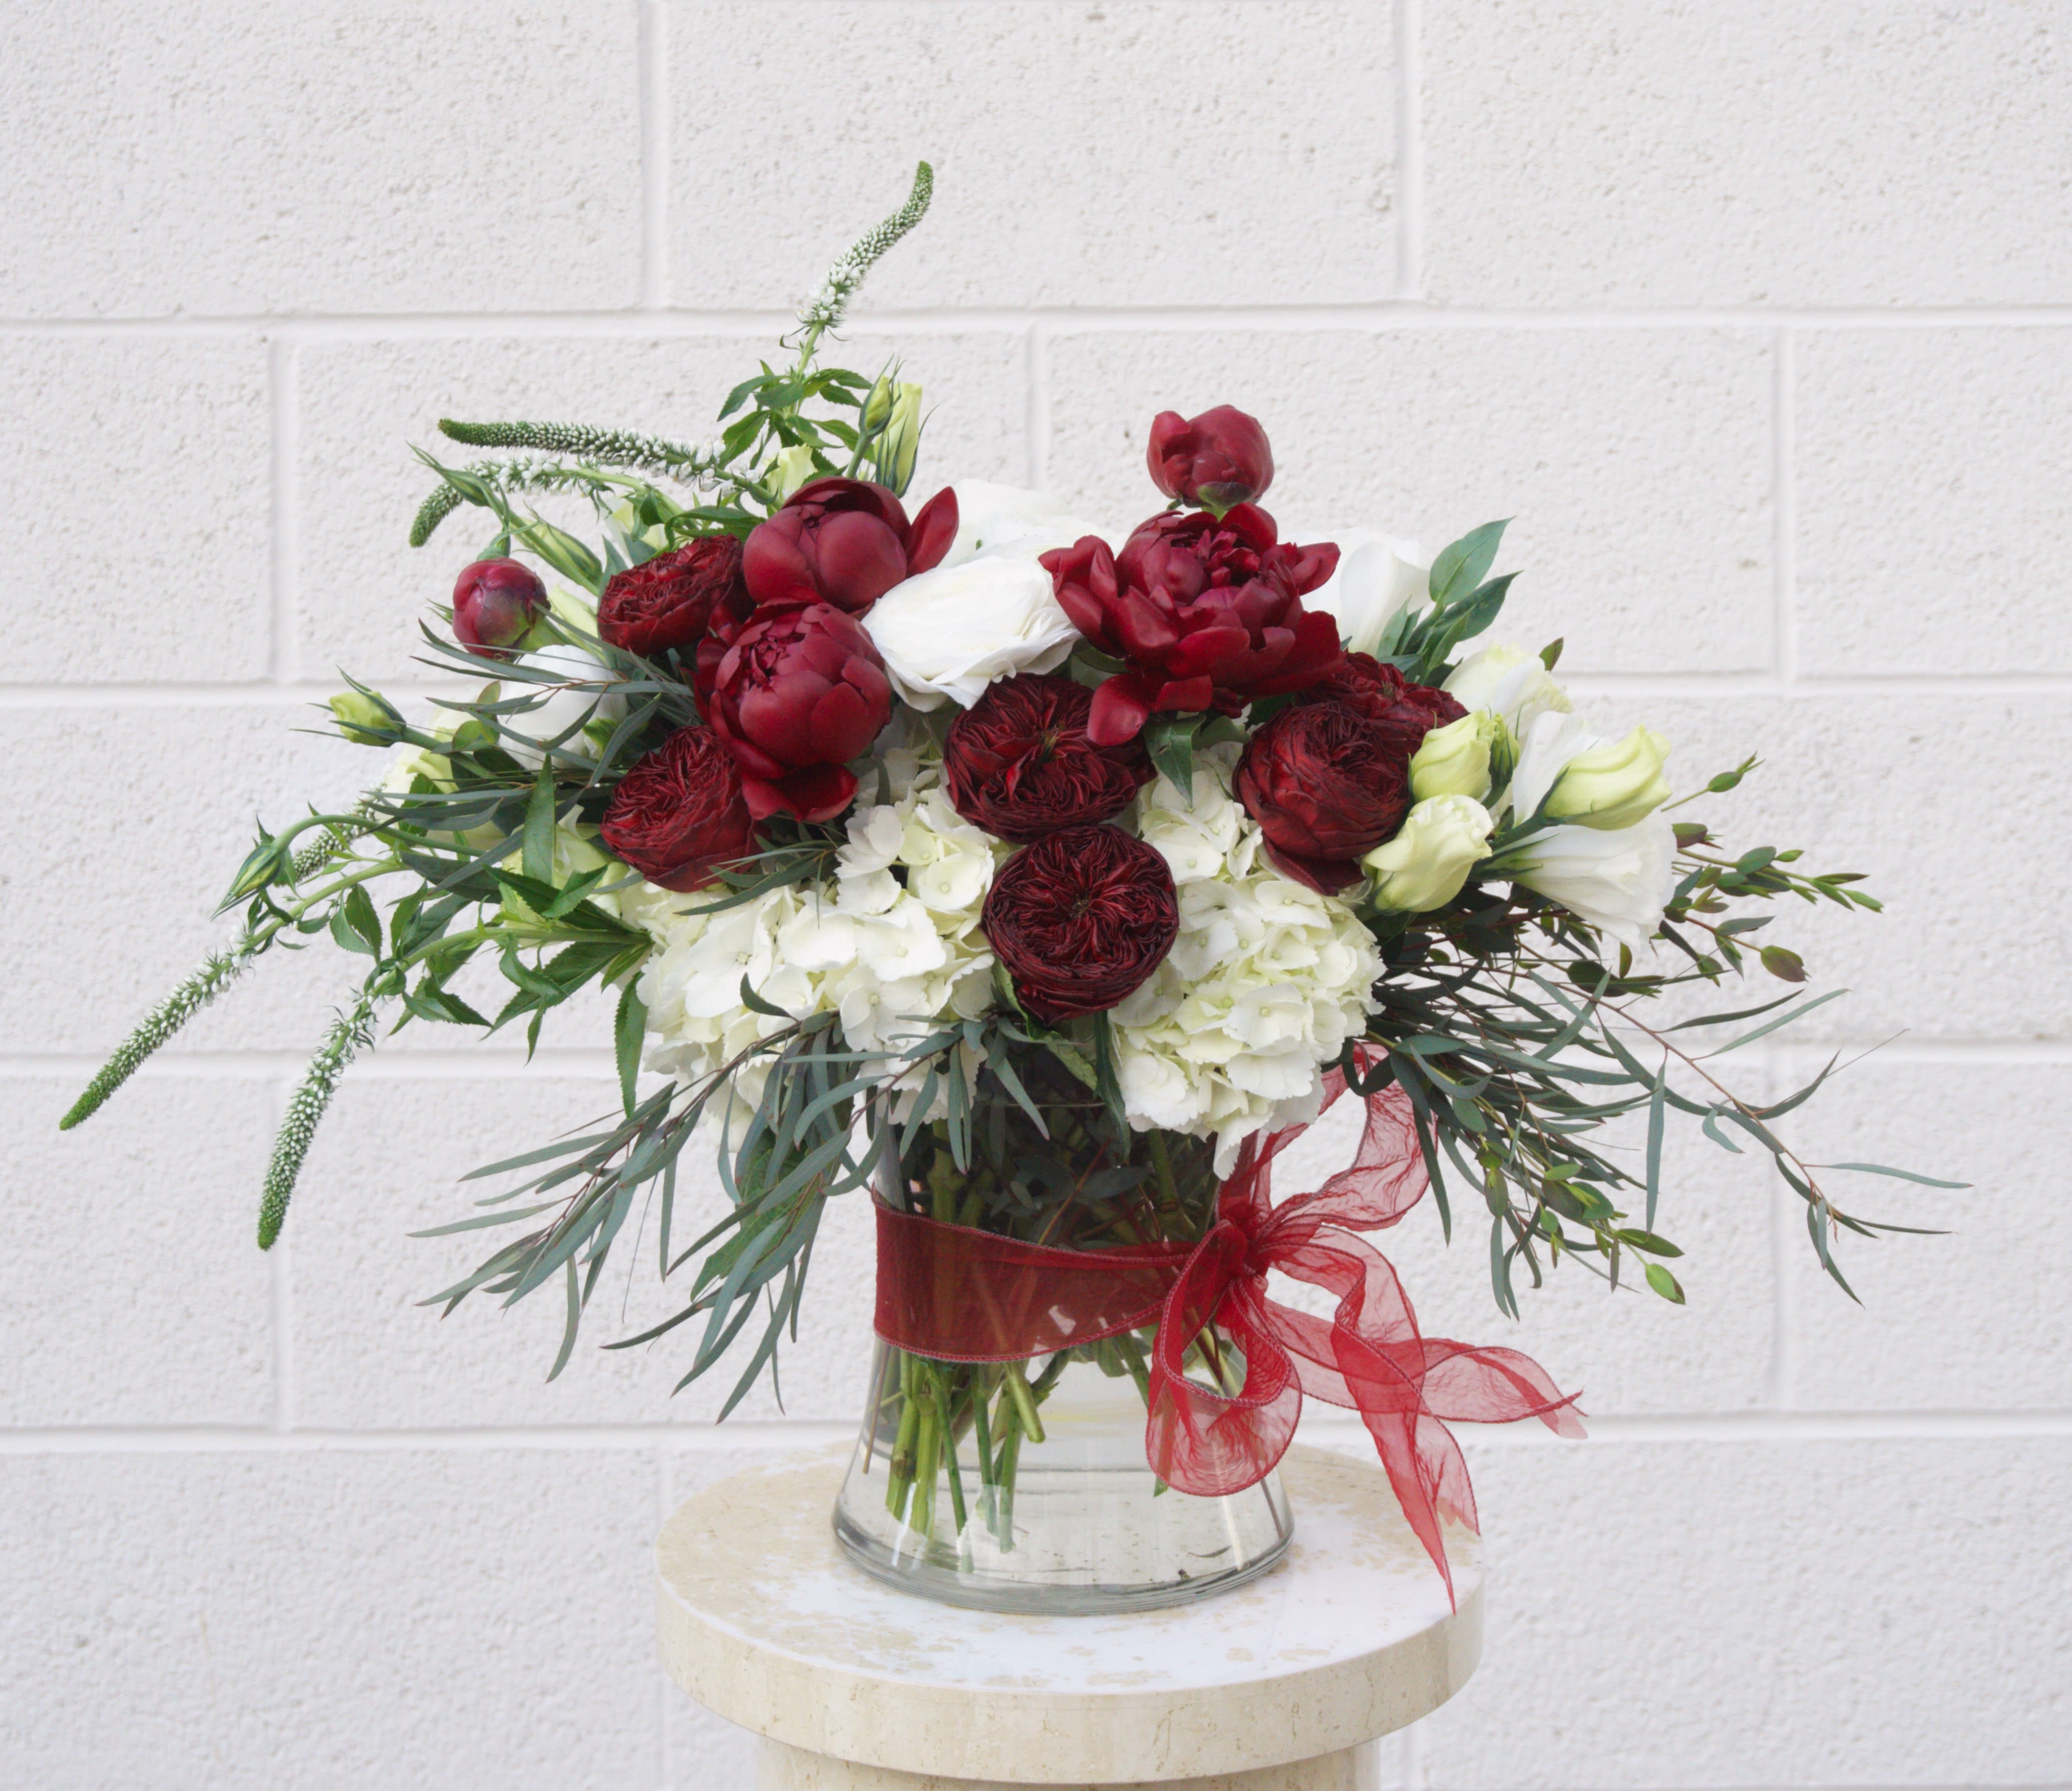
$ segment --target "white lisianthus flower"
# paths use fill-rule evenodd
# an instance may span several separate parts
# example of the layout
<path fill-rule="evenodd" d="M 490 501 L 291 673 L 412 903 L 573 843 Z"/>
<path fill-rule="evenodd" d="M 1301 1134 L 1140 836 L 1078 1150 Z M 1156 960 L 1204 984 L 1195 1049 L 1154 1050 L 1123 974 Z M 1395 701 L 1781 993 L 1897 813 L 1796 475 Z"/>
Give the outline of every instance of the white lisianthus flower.
<path fill-rule="evenodd" d="M 1260 1130 L 1313 1119 L 1322 1099 L 1322 1067 L 1365 1028 L 1380 961 L 1371 935 L 1344 903 L 1285 878 L 1264 858 L 1258 828 L 1229 793 L 1237 748 L 1226 745 L 1197 753 L 1192 805 L 1162 776 L 1139 796 L 1135 816 L 1138 833 L 1164 856 L 1174 876 L 1182 920 L 1173 948 L 1149 979 L 1111 1012 L 1120 1084 L 1132 1126 L 1215 1136 L 1218 1173 L 1227 1173 L 1244 1139 Z"/>
<path fill-rule="evenodd" d="M 1418 802 L 1411 808 L 1396 836 L 1367 854 L 1362 862 L 1375 881 L 1375 900 L 1381 909 L 1423 913 L 1441 906 L 1457 896 L 1474 864 L 1492 854 L 1488 841 L 1495 822 L 1482 803 L 1463 795 L 1441 795 Z"/>
<path fill-rule="evenodd" d="M 955 564 L 941 565 L 894 585 L 861 618 L 899 694 L 917 709 L 933 709 L 948 700 L 968 708 L 993 680 L 1019 672 L 1051 671 L 1070 654 L 1079 633 L 1055 599 L 1052 577 L 1021 541 L 1012 541 Z"/>
<path fill-rule="evenodd" d="M 1617 831 L 1565 824 L 1553 827 L 1507 852 L 1507 861 L 1518 863 L 1515 881 L 1557 902 L 1621 943 L 1641 951 L 1655 931 L 1675 887 L 1673 825 L 1659 811 L 1633 827 Z"/>
<path fill-rule="evenodd" d="M 1366 529 L 1348 529 L 1328 535 L 1340 548 L 1340 560 L 1330 579 L 1301 599 L 1305 610 L 1329 613 L 1337 619 L 1342 643 L 1347 651 L 1375 655 L 1389 623 L 1400 613 L 1427 600 L 1431 557 L 1416 542 L 1390 537 Z"/>
<path fill-rule="evenodd" d="M 1634 825 L 1667 801 L 1671 791 L 1663 769 L 1670 747 L 1663 736 L 1638 725 L 1620 741 L 1601 742 L 1573 756 L 1562 770 L 1548 798 L 1548 814 L 1554 819 L 1609 831 L 1618 831 Z"/>
<path fill-rule="evenodd" d="M 1570 698 L 1548 672 L 1538 656 L 1509 643 L 1489 645 L 1465 660 L 1446 680 L 1443 688 L 1470 710 L 1488 710 L 1503 719 L 1515 734 L 1523 736 L 1537 717 L 1548 712 L 1568 712 L 1573 708 Z"/>
<path fill-rule="evenodd" d="M 499 741 L 515 758 L 536 770 L 545 759 L 545 746 L 581 757 L 599 751 L 626 712 L 625 698 L 611 688 L 617 676 L 596 657 L 573 645 L 553 644 L 521 655 L 516 663 L 521 667 L 551 674 L 566 681 L 560 686 L 507 680 L 505 696 L 544 693 L 544 699 L 534 709 L 501 717 L 502 727 L 510 731 Z"/>
<path fill-rule="evenodd" d="M 1112 539 L 1106 529 L 1075 516 L 1064 503 L 1050 493 L 976 480 L 959 480 L 952 486 L 958 506 L 958 530 L 940 565 L 951 568 L 993 549 L 1013 544 L 1029 559 L 1049 548 L 1069 546 L 1088 533 Z"/>
<path fill-rule="evenodd" d="M 1658 808 L 1671 794 L 1663 769 L 1669 747 L 1662 736 L 1638 726 L 1622 740 L 1607 741 L 1589 733 L 1575 714 L 1548 712 L 1536 717 L 1523 735 L 1508 793 L 1511 812 L 1522 822 L 1544 807 L 1548 819 L 1610 831 L 1628 828 Z"/>

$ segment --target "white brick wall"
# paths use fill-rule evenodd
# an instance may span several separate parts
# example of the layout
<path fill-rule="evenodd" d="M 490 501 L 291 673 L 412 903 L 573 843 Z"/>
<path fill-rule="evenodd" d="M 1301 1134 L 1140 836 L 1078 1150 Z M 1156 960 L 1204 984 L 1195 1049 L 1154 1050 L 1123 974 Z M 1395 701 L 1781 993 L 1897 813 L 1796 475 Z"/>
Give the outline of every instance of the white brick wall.
<path fill-rule="evenodd" d="M 402 544 L 422 484 L 403 449 L 444 413 L 566 414 L 693 433 L 829 257 L 896 196 L 916 154 L 939 163 L 937 216 L 886 265 L 855 334 L 861 364 L 898 351 L 931 391 L 936 467 L 1050 483 L 1118 522 L 1145 505 L 1140 446 L 1152 409 L 1241 402 L 1272 430 L 1287 521 L 1380 523 L 1428 540 L 1515 511 L 1521 631 L 1554 635 L 1599 709 L 1667 725 L 1693 779 L 1756 746 L 1770 765 L 1724 811 L 1878 876 L 1886 919 L 1801 927 L 1817 971 L 1856 990 L 1811 1035 L 1850 1048 L 1911 1029 L 1815 1112 L 1819 1148 L 1971 1175 L 1969 1194 L 1867 1189 L 1867 1208 L 1955 1234 L 1854 1249 L 1860 1312 L 1812 1271 L 1793 1204 L 1702 1142 L 1683 1152 L 1663 1224 L 1692 1248 L 1688 1311 L 1560 1284 L 1516 1332 L 1599 1416 L 1587 1448 L 1493 1434 L 1471 1444 L 1499 1575 L 1486 1667 L 1457 1703 L 1383 1750 L 1385 1785 L 1465 1791 L 2072 1785 L 2072 1295 L 2060 1169 L 2072 1084 L 2062 771 L 2072 750 L 2066 401 L 2072 396 L 2072 10 L 2058 0 L 764 0 L 18 1 L 0 23 L 0 465 L 15 576 L 0 701 L 16 745 L 0 857 L 10 971 L 0 989 L 0 1081 L 14 1261 L 0 1328 L 0 1784 L 35 1790 L 238 1786 L 744 1791 L 745 1742 L 661 1683 L 648 1641 L 644 1546 L 668 1503 L 750 1455 L 845 1432 L 857 1403 L 869 1275 L 861 1211 L 837 1215 L 785 1395 L 711 1431 L 720 1388 L 668 1399 L 678 1355 L 582 1355 L 551 1387 L 552 1313 L 419 1309 L 468 1251 L 402 1235 L 458 1210 L 451 1179 L 508 1134 L 581 1116 L 609 1098 L 600 1032 L 563 1025 L 528 1074 L 505 1051 L 413 1033 L 352 1074 L 273 1256 L 249 1244 L 269 1128 L 343 976 L 317 954 L 269 967 L 76 1135 L 54 1119 L 129 1020 L 216 936 L 205 914 L 261 811 L 346 794 L 367 759 L 293 730 L 340 665 L 401 684 L 410 621 L 471 544 Z M 1431 1326 L 1500 1338 L 1474 1243 L 1447 1254 L 1428 1214 L 1395 1247 Z"/>

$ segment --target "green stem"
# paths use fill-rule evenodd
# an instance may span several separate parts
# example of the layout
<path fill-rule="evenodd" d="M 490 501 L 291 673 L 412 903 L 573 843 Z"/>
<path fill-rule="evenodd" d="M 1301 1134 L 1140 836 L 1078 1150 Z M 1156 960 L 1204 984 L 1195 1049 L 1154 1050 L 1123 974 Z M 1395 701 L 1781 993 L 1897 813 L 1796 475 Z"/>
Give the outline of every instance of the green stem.
<path fill-rule="evenodd" d="M 968 1512 L 957 1452 L 956 1434 L 950 1419 L 948 1395 L 944 1379 L 939 1374 L 934 1379 L 933 1401 L 937 1423 L 940 1432 L 942 1454 L 948 1481 L 952 1514 L 958 1534 L 961 1536 L 968 1524 Z"/>
<path fill-rule="evenodd" d="M 1004 1383 L 1006 1394 L 1012 1402 L 1020 1429 L 1039 1444 L 1046 1440 L 1030 1386 L 1020 1362 L 1004 1364 Z M 1054 1361 L 1063 1361 L 1062 1353 Z"/>

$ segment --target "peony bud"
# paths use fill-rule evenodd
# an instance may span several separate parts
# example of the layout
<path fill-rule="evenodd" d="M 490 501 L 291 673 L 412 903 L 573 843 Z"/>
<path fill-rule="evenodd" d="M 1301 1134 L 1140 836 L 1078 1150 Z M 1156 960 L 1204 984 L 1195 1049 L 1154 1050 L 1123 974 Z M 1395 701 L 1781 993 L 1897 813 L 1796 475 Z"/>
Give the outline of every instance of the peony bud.
<path fill-rule="evenodd" d="M 1569 759 L 1546 798 L 1545 810 L 1548 817 L 1608 832 L 1631 828 L 1652 813 L 1671 793 L 1663 768 L 1670 747 L 1665 738 L 1643 726 L 1636 726 L 1623 739 L 1591 747 Z"/>
<path fill-rule="evenodd" d="M 505 659 L 513 656 L 510 651 L 529 631 L 547 601 L 545 584 L 533 571 L 515 559 L 504 558 L 477 561 L 462 569 L 453 593 L 453 625 L 455 639 L 471 652 L 486 658 Z"/>
<path fill-rule="evenodd" d="M 1146 459 L 1153 481 L 1166 495 L 1221 513 L 1237 505 L 1256 500 L 1271 485 L 1275 467 L 1265 432 L 1256 419 L 1229 405 L 1221 405 L 1188 421 L 1170 411 L 1158 414 L 1151 426 Z"/>
<path fill-rule="evenodd" d="M 1445 795 L 1458 795 L 1481 800 L 1489 794 L 1492 748 L 1503 735 L 1503 723 L 1487 710 L 1475 711 L 1427 733 L 1409 762 L 1412 793 L 1418 801 Z"/>
<path fill-rule="evenodd" d="M 1375 881 L 1375 901 L 1379 907 L 1398 911 L 1424 912 L 1442 906 L 1459 893 L 1473 865 L 1491 855 L 1488 840 L 1494 820 L 1480 803 L 1463 795 L 1449 794 L 1420 801 L 1412 807 L 1400 831 L 1388 841 L 1366 854 L 1363 862 Z"/>
<path fill-rule="evenodd" d="M 339 734 L 352 743 L 371 746 L 386 745 L 401 723 L 401 717 L 376 696 L 355 690 L 328 699 L 328 705 L 338 721 Z"/>

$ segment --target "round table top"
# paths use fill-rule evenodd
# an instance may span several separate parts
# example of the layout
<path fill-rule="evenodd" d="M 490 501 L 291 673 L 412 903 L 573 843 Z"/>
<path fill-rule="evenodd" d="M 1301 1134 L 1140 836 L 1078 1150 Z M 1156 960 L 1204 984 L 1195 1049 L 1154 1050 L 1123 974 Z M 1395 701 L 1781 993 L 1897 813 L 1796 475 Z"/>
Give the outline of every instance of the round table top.
<path fill-rule="evenodd" d="M 1400 1727 L 1433 1710 L 1465 1684 L 1480 1657 L 1482 1593 L 1475 1537 L 1457 1526 L 1446 1533 L 1459 1604 L 1450 1609 L 1443 1582 L 1406 1524 L 1380 1469 L 1314 1448 L 1294 1448 L 1281 1466 L 1296 1526 L 1289 1554 L 1259 1580 L 1186 1605 L 1113 1616 L 1031 1616 L 943 1606 L 875 1580 L 841 1558 L 830 1517 L 849 1452 L 845 1448 L 792 1456 L 715 1485 L 680 1506 L 657 1542 L 659 1640 L 667 1670 L 693 1697 L 730 1720 L 800 1749 L 910 1773 L 1014 1783 L 1157 1781 L 1245 1771 L 1331 1753 Z"/>

